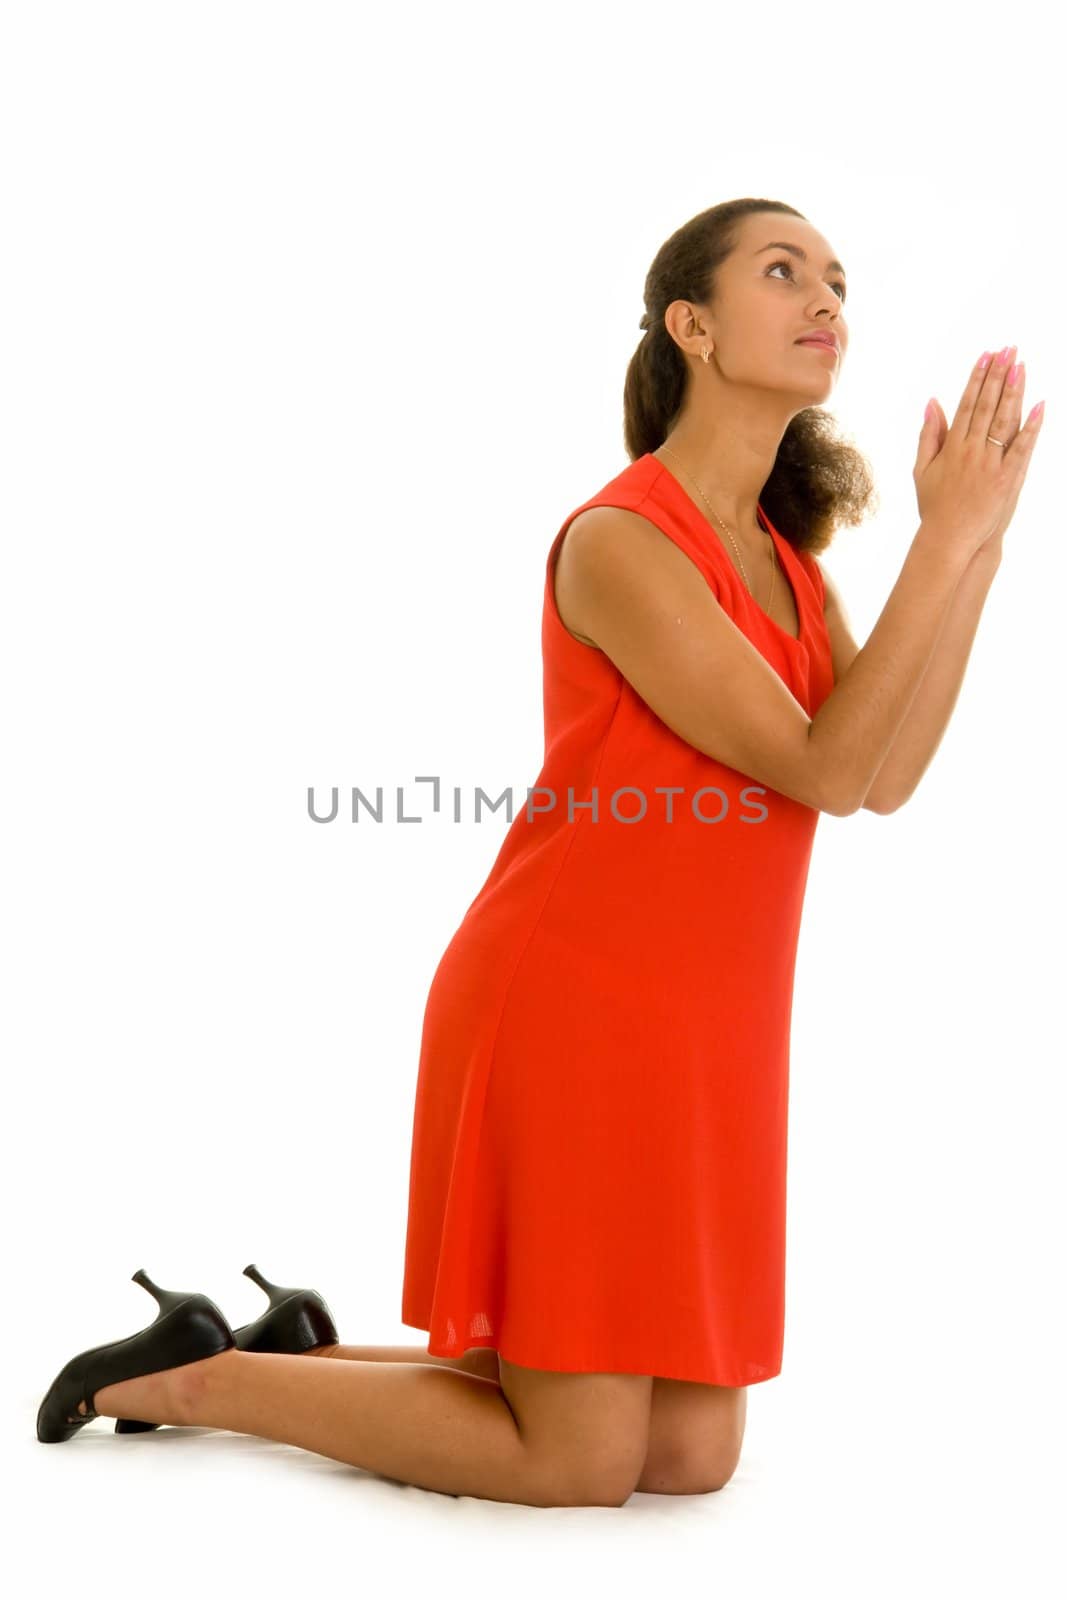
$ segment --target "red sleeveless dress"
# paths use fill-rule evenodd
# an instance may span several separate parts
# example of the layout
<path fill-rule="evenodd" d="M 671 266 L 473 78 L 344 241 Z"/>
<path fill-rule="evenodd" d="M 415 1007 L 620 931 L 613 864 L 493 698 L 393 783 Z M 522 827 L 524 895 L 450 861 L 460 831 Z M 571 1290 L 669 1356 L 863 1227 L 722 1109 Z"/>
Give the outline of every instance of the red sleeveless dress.
<path fill-rule="evenodd" d="M 456 1357 L 472 1346 L 492 1347 L 509 1362 L 544 1370 L 636 1373 L 731 1386 L 746 1386 L 778 1375 L 783 1349 L 789 1036 L 795 956 L 817 812 L 702 753 L 662 723 L 605 654 L 569 634 L 554 605 L 554 561 L 567 528 L 579 511 L 599 504 L 627 508 L 650 520 L 693 561 L 732 620 L 775 669 L 810 716 L 834 686 L 819 567 L 764 519 L 795 599 L 801 631 L 795 640 L 754 602 L 715 532 L 673 475 L 650 453 L 637 459 L 565 520 L 548 551 L 542 629 L 545 754 L 530 800 L 523 797 L 494 864 L 435 969 L 425 1009 L 414 1110 L 401 1322 L 428 1332 L 428 1353 Z"/>

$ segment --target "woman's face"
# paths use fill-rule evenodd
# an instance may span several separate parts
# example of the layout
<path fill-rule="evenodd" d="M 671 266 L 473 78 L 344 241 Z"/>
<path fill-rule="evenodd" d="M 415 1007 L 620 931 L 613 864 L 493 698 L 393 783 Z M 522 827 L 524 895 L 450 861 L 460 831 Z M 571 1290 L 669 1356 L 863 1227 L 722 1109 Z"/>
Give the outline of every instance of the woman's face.
<path fill-rule="evenodd" d="M 843 307 L 846 281 L 830 244 L 809 223 L 783 213 L 756 213 L 742 219 L 736 248 L 720 268 L 714 307 L 708 307 L 709 330 L 714 344 L 713 359 L 728 380 L 758 388 L 769 388 L 794 396 L 801 408 L 822 403 L 831 392 L 847 350 L 848 332 Z M 837 349 L 797 341 L 818 331 L 835 337 Z"/>

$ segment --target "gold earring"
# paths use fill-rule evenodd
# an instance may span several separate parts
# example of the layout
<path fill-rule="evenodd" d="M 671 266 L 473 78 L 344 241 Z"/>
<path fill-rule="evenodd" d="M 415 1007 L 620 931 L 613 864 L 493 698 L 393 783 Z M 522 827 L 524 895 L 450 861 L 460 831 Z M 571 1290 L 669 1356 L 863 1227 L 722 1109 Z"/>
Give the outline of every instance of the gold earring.
<path fill-rule="evenodd" d="M 701 356 L 704 362 L 708 364 L 709 358 L 709 353 L 706 347 L 702 346 L 701 351 Z"/>

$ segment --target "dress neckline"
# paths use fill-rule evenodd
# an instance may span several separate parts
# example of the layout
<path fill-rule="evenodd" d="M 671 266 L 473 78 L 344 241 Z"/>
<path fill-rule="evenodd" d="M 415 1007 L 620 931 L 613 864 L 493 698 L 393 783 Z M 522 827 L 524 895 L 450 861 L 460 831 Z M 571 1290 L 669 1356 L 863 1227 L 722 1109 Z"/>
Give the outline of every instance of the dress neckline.
<path fill-rule="evenodd" d="M 788 645 L 807 650 L 807 626 L 796 580 L 796 567 L 792 564 L 799 562 L 795 550 L 774 526 L 761 503 L 757 503 L 758 513 L 775 546 L 784 579 L 792 593 L 798 621 L 798 633 L 795 637 L 782 627 L 755 599 L 727 551 L 723 542 L 714 527 L 673 472 L 650 451 L 645 457 L 668 478 L 695 516 L 699 517 L 738 585 L 750 610 Z"/>

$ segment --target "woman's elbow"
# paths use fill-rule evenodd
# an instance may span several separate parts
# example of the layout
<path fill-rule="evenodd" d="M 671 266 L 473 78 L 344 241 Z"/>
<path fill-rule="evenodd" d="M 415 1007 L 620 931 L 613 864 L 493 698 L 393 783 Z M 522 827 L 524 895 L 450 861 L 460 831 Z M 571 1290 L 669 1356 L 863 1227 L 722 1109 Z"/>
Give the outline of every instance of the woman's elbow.
<path fill-rule="evenodd" d="M 848 817 L 862 809 L 881 815 L 889 815 L 906 803 L 909 795 L 893 795 L 870 784 L 863 788 L 845 783 L 830 784 L 818 808 L 837 817 Z"/>

